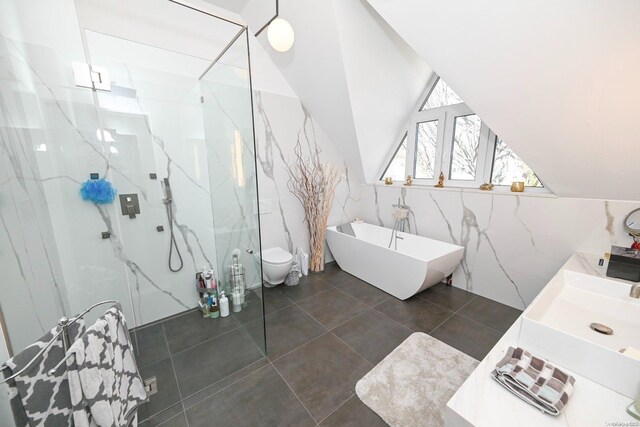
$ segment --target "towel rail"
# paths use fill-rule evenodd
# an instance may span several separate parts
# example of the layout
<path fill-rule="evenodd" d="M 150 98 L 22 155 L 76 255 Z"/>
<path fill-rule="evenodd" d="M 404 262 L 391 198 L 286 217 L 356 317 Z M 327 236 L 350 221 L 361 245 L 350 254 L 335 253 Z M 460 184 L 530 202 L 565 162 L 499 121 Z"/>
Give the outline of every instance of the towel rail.
<path fill-rule="evenodd" d="M 0 381 L 0 385 L 15 378 L 23 373 L 31 367 L 35 361 L 39 359 L 50 346 L 61 336 L 62 336 L 65 353 L 68 350 L 71 344 L 69 339 L 68 330 L 69 326 L 75 323 L 89 312 L 100 305 L 109 304 L 119 304 L 119 301 L 115 300 L 105 300 L 92 305 L 86 309 L 80 314 L 70 319 L 65 317 L 60 318 L 57 325 L 60 326 L 60 331 L 54 335 L 50 341 L 21 369 L 16 373 Z M 6 364 L 2 369 L 3 370 L 7 368 Z"/>

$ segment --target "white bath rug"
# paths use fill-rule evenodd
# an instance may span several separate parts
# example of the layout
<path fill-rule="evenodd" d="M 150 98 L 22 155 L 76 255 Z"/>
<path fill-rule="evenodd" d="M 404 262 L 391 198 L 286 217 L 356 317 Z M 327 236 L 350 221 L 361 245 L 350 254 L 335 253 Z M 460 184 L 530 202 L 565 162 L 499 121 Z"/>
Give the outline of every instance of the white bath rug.
<path fill-rule="evenodd" d="M 413 333 L 356 384 L 356 393 L 362 401 L 392 427 L 444 426 L 445 405 L 479 363 L 475 359 L 424 333 Z"/>

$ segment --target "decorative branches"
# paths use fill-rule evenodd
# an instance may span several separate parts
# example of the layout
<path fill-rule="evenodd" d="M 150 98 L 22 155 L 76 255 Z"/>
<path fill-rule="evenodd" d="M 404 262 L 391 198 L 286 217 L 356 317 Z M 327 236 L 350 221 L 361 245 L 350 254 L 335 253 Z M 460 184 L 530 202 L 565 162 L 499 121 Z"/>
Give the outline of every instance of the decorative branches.
<path fill-rule="evenodd" d="M 315 272 L 324 271 L 324 242 L 326 229 L 335 193 L 335 189 L 340 180 L 340 172 L 330 164 L 322 164 L 320 158 L 321 150 L 317 144 L 309 147 L 309 154 L 306 158 L 303 153 L 299 134 L 294 150 L 295 157 L 288 185 L 289 189 L 302 205 L 309 231 L 310 241 L 310 269 Z"/>

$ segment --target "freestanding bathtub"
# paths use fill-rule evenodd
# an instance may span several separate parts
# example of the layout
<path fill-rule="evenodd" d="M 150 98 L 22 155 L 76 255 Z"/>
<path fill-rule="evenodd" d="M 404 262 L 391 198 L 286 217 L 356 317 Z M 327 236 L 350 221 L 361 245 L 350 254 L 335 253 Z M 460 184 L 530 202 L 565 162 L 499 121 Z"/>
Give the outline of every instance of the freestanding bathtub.
<path fill-rule="evenodd" d="M 388 248 L 393 230 L 365 223 L 351 223 L 355 236 L 338 231 L 336 226 L 327 227 L 326 239 L 330 250 L 341 269 L 382 290 L 402 300 L 406 299 L 442 281 L 454 271 L 462 259 L 464 247 L 399 231 L 396 250 L 395 242 Z"/>

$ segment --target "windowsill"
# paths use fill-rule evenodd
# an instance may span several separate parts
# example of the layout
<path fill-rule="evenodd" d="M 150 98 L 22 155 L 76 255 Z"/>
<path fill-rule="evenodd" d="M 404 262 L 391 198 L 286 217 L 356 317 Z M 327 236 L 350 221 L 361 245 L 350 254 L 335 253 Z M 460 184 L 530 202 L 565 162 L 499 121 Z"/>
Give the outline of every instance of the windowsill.
<path fill-rule="evenodd" d="M 442 188 L 438 188 L 431 185 L 426 185 L 414 184 L 410 186 L 404 186 L 403 183 L 395 183 L 391 185 L 387 185 L 382 182 L 376 182 L 372 184 L 370 183 L 364 185 L 372 185 L 378 187 L 405 188 L 409 190 L 431 191 L 440 192 L 451 192 L 474 193 L 493 195 L 510 196 L 538 197 L 543 198 L 557 198 L 556 195 L 543 189 L 533 189 L 528 191 L 525 187 L 525 192 L 511 192 L 509 186 L 497 186 L 492 190 L 481 190 L 476 188 L 464 187 L 446 186 Z"/>

